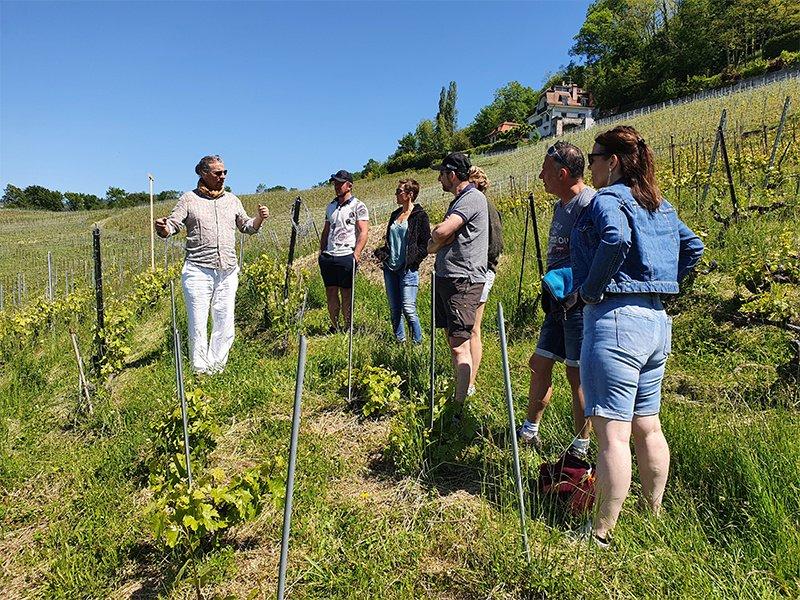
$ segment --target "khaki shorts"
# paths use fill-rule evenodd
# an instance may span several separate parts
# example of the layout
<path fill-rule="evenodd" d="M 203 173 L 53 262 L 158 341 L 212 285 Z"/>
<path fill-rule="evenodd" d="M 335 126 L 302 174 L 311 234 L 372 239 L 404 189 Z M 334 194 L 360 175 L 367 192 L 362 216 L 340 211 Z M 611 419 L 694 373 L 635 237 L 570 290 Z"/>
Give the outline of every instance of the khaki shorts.
<path fill-rule="evenodd" d="M 436 326 L 440 328 L 446 328 L 449 336 L 459 338 L 470 338 L 475 320 L 475 316 L 484 287 L 484 283 L 471 283 L 467 278 L 444 278 L 436 276 L 436 304 L 435 308 Z"/>

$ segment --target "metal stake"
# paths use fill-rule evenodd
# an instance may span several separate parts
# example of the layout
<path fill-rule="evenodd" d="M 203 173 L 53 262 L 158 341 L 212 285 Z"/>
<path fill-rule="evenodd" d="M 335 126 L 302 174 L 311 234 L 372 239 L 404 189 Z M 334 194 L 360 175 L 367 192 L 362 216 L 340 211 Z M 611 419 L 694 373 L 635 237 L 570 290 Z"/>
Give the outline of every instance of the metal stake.
<path fill-rule="evenodd" d="M 174 290 L 174 281 L 170 282 L 173 333 L 174 351 L 174 355 L 176 370 L 176 384 L 178 396 L 181 404 L 181 409 L 183 428 L 184 446 L 188 484 L 191 489 L 193 483 L 190 459 L 190 449 L 188 431 L 188 410 L 185 395 L 180 334 L 177 327 L 175 295 Z"/>
<path fill-rule="evenodd" d="M 47 294 L 48 300 L 52 302 L 54 300 L 53 285 L 52 262 L 52 258 L 51 253 L 49 250 L 47 253 L 48 279 L 48 283 Z"/>
<path fill-rule="evenodd" d="M 352 356 L 353 334 L 354 310 L 356 267 L 357 265 L 354 257 L 353 259 L 352 278 L 350 302 L 349 329 L 348 354 L 348 403 L 352 402 Z"/>
<path fill-rule="evenodd" d="M 433 430 L 434 424 L 435 396 L 434 398 L 435 382 L 435 347 L 436 317 L 435 313 L 436 307 L 436 273 L 434 268 L 431 273 L 431 317 L 430 340 L 430 359 L 429 390 L 430 429 Z"/>
<path fill-rule="evenodd" d="M 294 403 L 288 467 L 281 551 L 279 570 L 279 579 L 277 596 L 278 600 L 283 600 L 285 591 L 285 583 L 287 566 L 293 495 L 294 482 L 301 410 L 301 400 L 303 388 L 306 357 L 306 339 L 304 335 L 300 335 L 300 346 L 298 360 Z"/>
<path fill-rule="evenodd" d="M 498 303 L 498 310 L 497 319 L 500 336 L 502 362 L 506 396 L 510 425 L 510 434 L 512 449 L 514 470 L 519 503 L 520 528 L 524 552 L 529 566 L 531 559 L 526 527 L 525 508 L 518 449 L 515 426 L 515 419 L 510 375 L 502 303 Z"/>

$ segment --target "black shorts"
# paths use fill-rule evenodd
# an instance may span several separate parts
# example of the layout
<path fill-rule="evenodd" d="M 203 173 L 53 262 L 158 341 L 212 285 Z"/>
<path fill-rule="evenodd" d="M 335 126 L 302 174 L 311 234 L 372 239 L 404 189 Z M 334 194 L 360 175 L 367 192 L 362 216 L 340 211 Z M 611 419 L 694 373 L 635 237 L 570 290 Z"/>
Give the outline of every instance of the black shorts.
<path fill-rule="evenodd" d="M 319 256 L 319 265 L 324 284 L 327 288 L 333 286 L 348 289 L 352 288 L 354 256 L 353 254 L 342 256 L 332 256 L 324 253 Z"/>
<path fill-rule="evenodd" d="M 446 328 L 449 336 L 460 338 L 470 338 L 484 285 L 484 283 L 472 283 L 466 278 L 445 278 L 436 276 L 436 304 L 435 308 L 436 326 L 440 328 Z"/>

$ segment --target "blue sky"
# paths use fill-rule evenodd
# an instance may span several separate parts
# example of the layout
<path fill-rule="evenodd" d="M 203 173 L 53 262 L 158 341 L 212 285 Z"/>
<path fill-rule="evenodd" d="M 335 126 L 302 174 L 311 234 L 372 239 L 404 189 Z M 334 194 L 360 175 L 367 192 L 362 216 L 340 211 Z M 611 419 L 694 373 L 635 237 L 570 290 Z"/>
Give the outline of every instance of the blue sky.
<path fill-rule="evenodd" d="M 307 188 L 340 168 L 359 171 L 369 158 L 383 160 L 395 149 L 397 138 L 414 129 L 421 118 L 434 118 L 441 86 L 457 81 L 459 126 L 468 124 L 480 108 L 491 101 L 495 90 L 513 79 L 537 89 L 551 72 L 569 61 L 568 50 L 585 17 L 589 1 L 540 2 L 0 2 L 0 183 L 102 194 L 111 185 L 131 191 L 147 190 L 147 172 L 156 177 L 156 189 L 191 189 L 196 181 L 192 168 L 203 154 L 218 153 L 225 159 L 233 192 L 251 193 L 259 183 Z"/>

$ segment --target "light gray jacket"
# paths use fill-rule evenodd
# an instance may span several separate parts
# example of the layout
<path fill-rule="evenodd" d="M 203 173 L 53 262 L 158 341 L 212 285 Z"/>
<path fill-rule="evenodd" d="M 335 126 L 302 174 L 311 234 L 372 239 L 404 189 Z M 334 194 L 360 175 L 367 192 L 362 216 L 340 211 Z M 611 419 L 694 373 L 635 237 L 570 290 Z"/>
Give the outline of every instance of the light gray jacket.
<path fill-rule="evenodd" d="M 186 260 L 198 266 L 215 269 L 229 270 L 237 266 L 236 239 L 235 232 L 237 228 L 244 233 L 253 234 L 258 231 L 253 225 L 254 219 L 247 215 L 239 198 L 228 191 L 218 199 L 203 198 L 191 190 L 183 194 L 166 220 L 173 235 L 185 227 L 187 231 L 186 246 Z"/>

